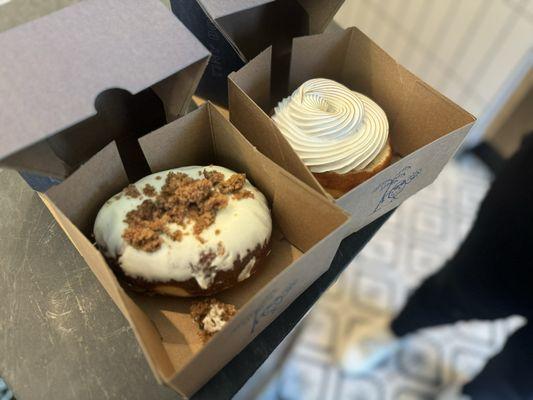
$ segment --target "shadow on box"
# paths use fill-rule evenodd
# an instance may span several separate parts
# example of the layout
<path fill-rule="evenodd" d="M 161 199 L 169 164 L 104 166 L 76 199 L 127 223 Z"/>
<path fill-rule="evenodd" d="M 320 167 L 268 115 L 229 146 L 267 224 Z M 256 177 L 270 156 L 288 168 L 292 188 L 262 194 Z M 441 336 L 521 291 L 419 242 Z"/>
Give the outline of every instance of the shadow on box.
<path fill-rule="evenodd" d="M 138 146 L 137 140 L 148 133 L 184 115 L 188 110 L 191 94 L 207 60 L 200 59 L 179 71 L 134 94 L 124 88 L 110 88 L 99 93 L 94 99 L 94 109 L 96 113 L 46 138 L 15 152 L 1 160 L 1 164 L 22 171 L 21 175 L 36 190 L 43 191 L 71 174 L 92 156 L 112 141 L 116 141 L 120 153 L 127 168 L 128 173 L 133 181 L 137 180 L 148 173 L 149 169 Z"/>
<path fill-rule="evenodd" d="M 46 140 L 49 147 L 57 158 L 63 162 L 66 170 L 70 173 L 78 168 L 92 156 L 115 139 L 124 166 L 130 180 L 135 181 L 148 174 L 150 170 L 137 141 L 141 137 L 167 123 L 163 102 L 151 88 L 146 89 L 134 95 L 124 89 L 114 88 L 100 93 L 95 100 L 95 115 L 71 127 L 66 129 Z M 20 173 L 31 187 L 38 190 L 46 189 L 45 177 L 36 176 L 27 172 Z M 29 150 L 25 149 L 13 156 L 17 157 Z M 49 179 L 50 185 L 57 184 L 58 180 Z"/>

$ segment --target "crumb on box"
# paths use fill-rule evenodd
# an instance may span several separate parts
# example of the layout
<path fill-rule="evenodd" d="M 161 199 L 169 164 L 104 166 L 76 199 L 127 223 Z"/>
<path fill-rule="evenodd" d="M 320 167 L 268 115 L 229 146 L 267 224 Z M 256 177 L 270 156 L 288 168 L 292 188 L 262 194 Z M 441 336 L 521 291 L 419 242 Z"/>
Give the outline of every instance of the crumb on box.
<path fill-rule="evenodd" d="M 199 336 L 205 341 L 209 340 L 212 336 L 222 329 L 223 326 L 235 315 L 237 310 L 234 305 L 224 303 L 214 298 L 209 298 L 198 301 L 192 304 L 190 309 L 190 313 L 193 320 L 197 325 L 199 329 Z"/>

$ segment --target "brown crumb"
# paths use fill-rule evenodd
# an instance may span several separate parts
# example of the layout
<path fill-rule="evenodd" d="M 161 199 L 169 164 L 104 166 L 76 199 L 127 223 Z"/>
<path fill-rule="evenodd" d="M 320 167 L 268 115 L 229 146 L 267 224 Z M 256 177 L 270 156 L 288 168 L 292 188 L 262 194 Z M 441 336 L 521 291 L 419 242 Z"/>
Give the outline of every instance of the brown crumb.
<path fill-rule="evenodd" d="M 156 180 L 160 180 L 161 178 L 161 176 L 156 176 L 155 178 Z"/>
<path fill-rule="evenodd" d="M 199 205 L 203 203 L 206 199 L 210 198 L 212 186 L 211 182 L 206 179 L 202 179 L 200 180 L 196 180 L 187 184 L 179 186 L 175 189 L 174 193 L 174 197 L 180 204 L 184 204 L 188 205 L 193 204 Z"/>
<path fill-rule="evenodd" d="M 143 189 L 143 193 L 147 196 L 149 197 L 153 197 L 156 196 L 156 191 L 154 187 L 155 186 L 149 185 L 151 184 L 146 184 Z"/>
<path fill-rule="evenodd" d="M 224 181 L 224 174 L 220 172 L 216 171 L 210 171 L 204 170 L 203 173 L 204 177 L 210 181 L 211 181 L 213 185 L 216 185 Z"/>
<path fill-rule="evenodd" d="M 219 183 L 219 189 L 221 193 L 226 194 L 235 192 L 241 189 L 244 185 L 246 177 L 245 174 L 234 174 L 224 181 Z"/>
<path fill-rule="evenodd" d="M 247 190 L 241 190 L 241 191 L 233 193 L 232 198 L 237 199 L 235 200 L 240 200 L 249 198 L 253 199 L 254 198 L 254 194 L 251 191 Z"/>
<path fill-rule="evenodd" d="M 199 234 L 195 235 L 195 239 L 199 241 L 201 244 L 205 244 L 206 242 L 206 240 L 199 235 L 197 235 Z"/>
<path fill-rule="evenodd" d="M 224 324 L 232 318 L 236 314 L 237 310 L 235 306 L 230 304 L 226 304 L 214 298 L 210 298 L 201 300 L 192 304 L 190 308 L 190 315 L 194 322 L 198 325 L 199 331 L 199 335 L 205 343 L 207 341 L 222 328 Z"/>
<path fill-rule="evenodd" d="M 215 231 L 215 235 L 219 235 L 221 233 L 220 229 L 216 229 Z"/>
<path fill-rule="evenodd" d="M 133 198 L 137 198 L 141 196 L 141 194 L 138 190 L 135 185 L 131 184 L 127 186 L 123 191 L 126 196 Z"/>
<path fill-rule="evenodd" d="M 159 194 L 152 185 L 146 184 L 143 189 L 143 193 L 151 198 L 145 200 L 133 210 L 128 212 L 124 221 L 128 225 L 123 234 L 123 238 L 133 247 L 149 252 L 157 251 L 163 242 L 161 236 L 166 234 L 171 240 L 181 241 L 184 235 L 183 230 L 169 231 L 168 224 L 173 223 L 184 227 L 189 223 L 193 223 L 193 235 L 202 243 L 206 243 L 200 234 L 215 222 L 217 211 L 227 207 L 230 195 L 237 200 L 253 197 L 253 193 L 247 190 L 242 190 L 246 179 L 244 174 L 234 174 L 226 180 L 221 172 L 204 170 L 198 179 L 194 179 L 185 174 L 169 172 Z M 141 196 L 135 185 L 130 185 L 123 190 L 125 195 L 135 198 Z"/>
<path fill-rule="evenodd" d="M 162 240 L 158 233 L 154 230 L 147 227 L 143 227 L 142 225 L 139 225 L 134 228 L 127 228 L 123 234 L 123 238 L 133 246 L 148 252 L 153 252 L 160 248 Z"/>
<path fill-rule="evenodd" d="M 182 239 L 184 235 L 182 231 L 180 230 L 176 230 L 176 231 L 169 234 L 170 237 L 175 241 L 176 241 L 180 242 Z"/>
<path fill-rule="evenodd" d="M 227 196 L 220 193 L 213 193 L 202 205 L 202 209 L 204 212 L 215 211 L 226 207 L 228 203 L 228 198 Z"/>
<path fill-rule="evenodd" d="M 205 229 L 212 225 L 215 221 L 216 215 L 214 211 L 199 212 L 195 210 L 195 211 L 190 212 L 189 216 L 194 222 L 193 233 L 198 236 Z"/>

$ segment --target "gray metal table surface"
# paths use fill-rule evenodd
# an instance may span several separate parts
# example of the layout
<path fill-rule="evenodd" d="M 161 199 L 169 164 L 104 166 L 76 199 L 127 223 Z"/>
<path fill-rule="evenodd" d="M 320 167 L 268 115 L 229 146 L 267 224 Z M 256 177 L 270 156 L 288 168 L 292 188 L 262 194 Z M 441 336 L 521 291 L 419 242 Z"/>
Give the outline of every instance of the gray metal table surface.
<path fill-rule="evenodd" d="M 179 397 L 175 392 L 157 383 L 127 322 L 36 194 L 16 172 L 0 170 L 0 323 L 0 375 L 19 399 L 107 399 L 116 398 L 139 399 L 175 399 Z M 247 381 L 303 317 L 387 219 L 389 213 L 343 241 L 328 271 L 301 295 L 268 327 L 208 382 L 193 398 L 198 399 L 231 398 Z"/>
<path fill-rule="evenodd" d="M 174 399 L 178 397 L 175 392 L 157 383 L 127 321 L 122 315 L 79 254 L 35 193 L 16 172 L 0 170 L 0 374 L 18 399 Z"/>

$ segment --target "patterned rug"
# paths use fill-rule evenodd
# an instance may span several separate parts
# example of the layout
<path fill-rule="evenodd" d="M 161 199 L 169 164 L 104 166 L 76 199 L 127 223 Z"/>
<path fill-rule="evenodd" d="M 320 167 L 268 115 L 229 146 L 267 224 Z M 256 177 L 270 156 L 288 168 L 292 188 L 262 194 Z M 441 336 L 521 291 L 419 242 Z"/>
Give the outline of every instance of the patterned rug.
<path fill-rule="evenodd" d="M 4 381 L 0 378 L 0 400 L 11 400 L 13 399 L 13 395 L 11 391 L 7 386 Z"/>
<path fill-rule="evenodd" d="M 343 352 L 350 332 L 385 319 L 389 320 L 393 314 L 400 310 L 408 295 L 424 277 L 438 269 L 453 253 L 470 227 L 478 206 L 490 184 L 490 174 L 476 158 L 467 155 L 451 162 L 439 177 L 435 183 L 404 203 L 317 304 L 304 322 L 303 330 L 278 374 L 268 385 L 259 398 L 263 400 L 283 399 L 328 400 L 350 399 L 355 400 L 408 400 L 433 399 L 445 388 L 462 384 L 472 378 L 503 345 L 507 336 L 524 322 L 518 317 L 489 322 L 475 321 L 463 322 L 450 326 L 423 330 L 404 339 L 400 347 L 372 370 L 359 374 L 349 374 L 340 364 L 336 355 Z"/>

